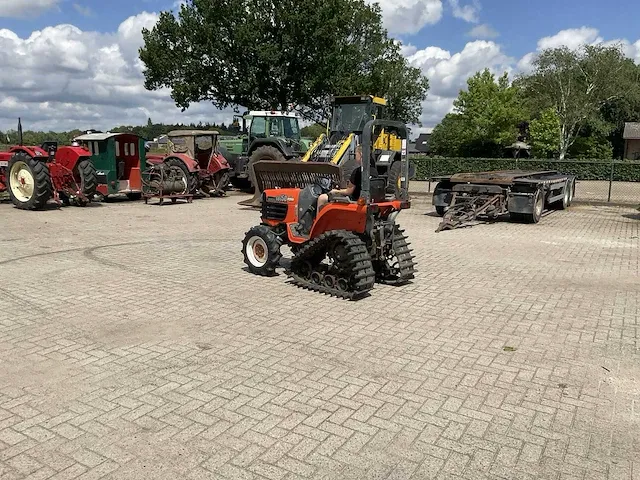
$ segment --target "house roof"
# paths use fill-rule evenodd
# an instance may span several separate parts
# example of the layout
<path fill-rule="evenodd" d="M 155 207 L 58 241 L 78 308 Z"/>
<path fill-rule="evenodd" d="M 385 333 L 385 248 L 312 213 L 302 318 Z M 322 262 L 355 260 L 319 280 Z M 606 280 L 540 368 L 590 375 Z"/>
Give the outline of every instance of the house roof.
<path fill-rule="evenodd" d="M 640 139 L 640 123 L 636 122 L 626 122 L 623 135 L 623 139 L 628 140 L 630 139 L 635 140 Z"/>
<path fill-rule="evenodd" d="M 420 134 L 416 140 L 415 145 L 415 149 L 420 152 L 424 153 L 429 152 L 429 139 L 431 135 L 432 134 L 426 133 L 422 134 Z"/>

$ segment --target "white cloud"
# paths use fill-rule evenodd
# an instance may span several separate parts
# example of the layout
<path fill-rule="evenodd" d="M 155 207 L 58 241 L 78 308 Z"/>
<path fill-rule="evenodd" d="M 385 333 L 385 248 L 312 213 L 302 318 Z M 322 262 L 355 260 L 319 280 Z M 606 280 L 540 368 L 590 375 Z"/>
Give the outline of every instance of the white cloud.
<path fill-rule="evenodd" d="M 442 17 L 443 7 L 441 0 L 366 0 L 368 4 L 379 3 L 382 12 L 383 24 L 390 34 L 414 34 L 418 32 L 427 25 L 432 25 L 438 23 Z"/>
<path fill-rule="evenodd" d="M 509 57 L 504 53 L 499 45 L 491 41 L 476 40 L 466 44 L 462 51 L 454 54 L 441 48 L 432 46 L 419 50 L 408 56 L 409 63 L 421 69 L 428 78 L 430 83 L 430 88 L 427 99 L 423 104 L 423 114 L 421 120 L 425 127 L 434 127 L 448 113 L 452 111 L 454 99 L 458 96 L 460 90 L 466 89 L 466 80 L 478 71 L 487 68 L 498 76 L 506 71 L 511 73 L 515 59 Z"/>
<path fill-rule="evenodd" d="M 482 24 L 476 26 L 470 30 L 466 35 L 478 39 L 490 39 L 498 37 L 499 33 L 488 24 Z"/>
<path fill-rule="evenodd" d="M 449 0 L 449 3 L 452 9 L 454 17 L 459 18 L 467 22 L 472 23 L 477 23 L 479 20 L 479 13 L 481 6 L 479 0 L 472 0 L 472 4 L 460 6 L 459 0 Z"/>
<path fill-rule="evenodd" d="M 599 45 L 611 46 L 616 45 L 620 47 L 624 55 L 632 59 L 637 63 L 640 63 L 640 40 L 633 43 L 626 39 L 615 39 L 605 41 L 599 33 L 599 29 L 584 26 L 579 28 L 561 30 L 554 35 L 541 38 L 537 43 L 537 48 L 535 52 L 528 53 L 521 58 L 517 65 L 517 70 L 522 73 L 529 73 L 533 67 L 533 61 L 537 53 L 545 49 L 549 49 L 561 47 L 566 47 L 572 50 L 576 50 L 585 45 Z"/>
<path fill-rule="evenodd" d="M 22 117 L 24 129 L 64 130 L 96 128 L 104 130 L 119 125 L 133 125 L 144 124 L 149 116 L 155 121 L 193 123 L 212 121 L 227 123 L 231 121 L 231 111 L 221 112 L 208 103 L 195 104 L 185 113 L 175 106 L 166 89 L 159 91 L 147 91 L 143 85 L 142 65 L 138 57 L 138 49 L 142 44 L 141 28 L 153 26 L 159 16 L 153 13 L 144 12 L 124 20 L 115 33 L 107 34 L 83 31 L 72 25 L 59 25 L 34 32 L 27 38 L 21 38 L 12 31 L 5 29 L 0 30 L 0 97 L 0 129 L 15 129 L 18 116 Z M 42 59 L 47 59 L 46 75 L 42 74 Z"/>
<path fill-rule="evenodd" d="M 538 41 L 538 50 L 540 50 L 565 46 L 571 49 L 577 49 L 584 44 L 590 44 L 601 43 L 603 40 L 596 28 L 583 27 L 575 29 L 569 29 L 563 30 L 552 36 L 544 37 Z"/>
<path fill-rule="evenodd" d="M 57 6 L 61 0 L 0 0 L 0 17 L 19 18 L 30 16 L 36 16 Z"/>
<path fill-rule="evenodd" d="M 477 40 L 466 44 L 462 51 L 454 54 L 437 47 L 428 47 L 413 54 L 408 58 L 411 64 L 420 68 L 429 79 L 431 87 L 429 93 L 443 97 L 455 98 L 461 89 L 465 87 L 467 78 L 471 76 L 478 71 L 488 68 L 498 75 L 506 71 L 511 71 L 514 60 L 503 53 L 499 45 L 491 41 Z"/>

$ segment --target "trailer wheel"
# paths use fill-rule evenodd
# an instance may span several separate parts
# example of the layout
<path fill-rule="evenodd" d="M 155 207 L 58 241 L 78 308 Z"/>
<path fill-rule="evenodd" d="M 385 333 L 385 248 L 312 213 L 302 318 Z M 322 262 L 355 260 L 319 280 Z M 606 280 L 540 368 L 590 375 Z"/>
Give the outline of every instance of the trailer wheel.
<path fill-rule="evenodd" d="M 570 188 L 569 193 L 569 197 L 568 201 L 567 206 L 571 206 L 574 197 L 575 191 L 575 178 L 572 178 L 569 182 L 569 186 Z"/>
<path fill-rule="evenodd" d="M 522 219 L 526 223 L 538 223 L 541 218 L 544 206 L 544 196 L 542 190 L 538 189 L 534 196 L 533 213 L 528 213 L 522 214 Z"/>
<path fill-rule="evenodd" d="M 446 213 L 448 209 L 448 207 L 444 206 L 435 206 L 436 212 L 440 217 L 443 217 Z"/>

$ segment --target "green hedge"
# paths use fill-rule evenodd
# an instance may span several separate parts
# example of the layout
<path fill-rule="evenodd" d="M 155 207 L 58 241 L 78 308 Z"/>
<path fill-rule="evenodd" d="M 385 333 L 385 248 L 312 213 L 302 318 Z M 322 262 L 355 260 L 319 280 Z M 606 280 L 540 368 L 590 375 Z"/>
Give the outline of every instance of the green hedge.
<path fill-rule="evenodd" d="M 444 175 L 450 175 L 461 172 L 474 172 L 490 170 L 555 170 L 563 173 L 576 175 L 579 180 L 609 180 L 611 175 L 612 160 L 565 160 L 543 159 L 523 159 L 501 158 L 497 159 L 481 158 L 447 158 L 416 156 L 412 156 L 411 161 L 415 164 L 416 170 L 415 180 L 428 180 L 433 177 Z M 613 165 L 614 172 L 613 181 L 623 181 L 640 182 L 640 162 L 634 161 L 614 160 Z"/>

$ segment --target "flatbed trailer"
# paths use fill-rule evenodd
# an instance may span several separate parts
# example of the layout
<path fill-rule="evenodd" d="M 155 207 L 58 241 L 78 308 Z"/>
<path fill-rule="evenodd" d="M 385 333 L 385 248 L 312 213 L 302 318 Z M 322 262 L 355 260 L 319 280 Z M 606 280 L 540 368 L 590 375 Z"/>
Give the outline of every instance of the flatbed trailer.
<path fill-rule="evenodd" d="M 505 170 L 479 172 L 459 173 L 449 176 L 442 176 L 433 178 L 437 183 L 433 195 L 432 202 L 438 214 L 443 218 L 436 232 L 453 229 L 482 218 L 494 220 L 500 216 L 508 213 L 511 221 L 523 223 L 538 223 L 544 211 L 550 209 L 565 209 L 569 207 L 574 197 L 576 179 L 574 175 L 562 174 L 554 170 L 539 171 Z"/>

